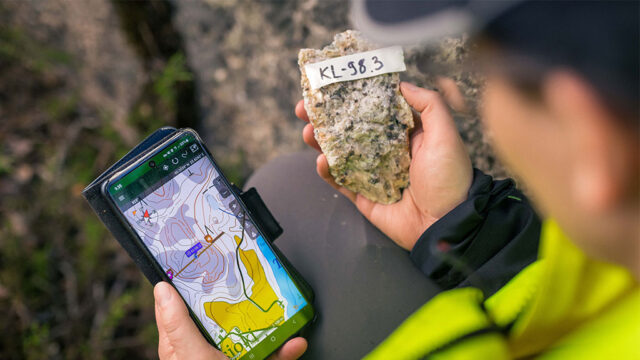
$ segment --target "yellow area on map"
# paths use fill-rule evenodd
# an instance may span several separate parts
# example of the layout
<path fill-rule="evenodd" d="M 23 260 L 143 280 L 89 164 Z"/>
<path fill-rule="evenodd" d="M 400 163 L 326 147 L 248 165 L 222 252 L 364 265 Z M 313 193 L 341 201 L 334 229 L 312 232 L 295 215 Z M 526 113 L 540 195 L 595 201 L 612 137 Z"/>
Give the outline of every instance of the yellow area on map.
<path fill-rule="evenodd" d="M 244 265 L 249 276 L 254 282 L 250 293 L 247 288 L 250 299 L 233 304 L 222 301 L 208 302 L 204 304 L 206 315 L 212 319 L 228 333 L 248 333 L 281 324 L 284 320 L 284 310 L 278 301 L 277 295 L 268 282 L 263 268 L 254 250 L 245 251 L 238 248 L 239 257 Z M 233 340 L 228 337 L 220 344 L 220 349 L 228 355 L 228 350 L 233 349 L 233 354 L 241 354 L 245 352 L 244 346 L 237 346 L 243 342 L 239 341 L 237 336 L 233 336 Z M 250 334 L 242 335 L 249 341 L 256 339 Z M 233 236 L 238 246 L 242 241 L 238 236 Z"/>

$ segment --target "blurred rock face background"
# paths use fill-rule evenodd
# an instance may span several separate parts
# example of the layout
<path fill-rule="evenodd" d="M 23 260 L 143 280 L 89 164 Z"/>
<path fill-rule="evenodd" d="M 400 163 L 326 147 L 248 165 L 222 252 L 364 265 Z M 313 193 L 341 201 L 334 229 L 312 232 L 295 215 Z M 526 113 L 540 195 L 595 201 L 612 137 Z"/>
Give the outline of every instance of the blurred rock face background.
<path fill-rule="evenodd" d="M 0 358 L 156 358 L 157 336 L 153 315 L 152 289 L 80 197 L 83 187 L 149 133 L 160 126 L 193 127 L 202 134 L 228 177 L 240 185 L 255 168 L 280 154 L 304 149 L 300 134 L 303 124 L 293 116 L 293 107 L 300 97 L 297 51 L 304 46 L 318 48 L 330 43 L 334 34 L 349 28 L 348 2 L 340 0 L 280 1 L 222 0 L 194 1 L 115 2 L 106 0 L 76 1 L 0 1 L 0 313 Z M 407 49 L 405 56 L 409 70 L 401 77 L 422 86 L 435 88 L 435 76 L 449 76 L 457 82 L 472 109 L 467 115 L 455 114 L 456 121 L 477 167 L 501 177 L 504 172 L 491 152 L 476 116 L 477 94 L 481 81 L 461 66 L 470 53 L 466 38 L 450 38 L 430 47 Z"/>

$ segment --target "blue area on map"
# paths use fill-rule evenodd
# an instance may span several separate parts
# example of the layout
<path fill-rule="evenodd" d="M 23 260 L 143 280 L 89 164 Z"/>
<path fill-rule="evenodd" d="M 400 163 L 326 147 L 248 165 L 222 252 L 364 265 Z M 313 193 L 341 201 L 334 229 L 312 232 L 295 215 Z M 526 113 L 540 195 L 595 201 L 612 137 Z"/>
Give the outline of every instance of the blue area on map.
<path fill-rule="evenodd" d="M 208 203 L 212 210 L 216 211 L 219 207 L 218 203 L 214 197 L 212 195 L 208 194 L 205 197 Z"/>
<path fill-rule="evenodd" d="M 230 212 L 226 211 L 221 208 L 220 208 L 219 204 L 213 196 L 209 195 L 207 195 L 206 198 L 207 201 L 212 210 L 218 210 L 222 212 L 232 216 L 237 217 L 236 215 Z"/>
<path fill-rule="evenodd" d="M 196 252 L 201 249 L 203 247 L 201 243 L 199 241 L 198 243 L 186 251 L 185 254 L 188 258 L 189 257 L 193 255 L 198 253 Z"/>
<path fill-rule="evenodd" d="M 287 273 L 263 238 L 260 235 L 256 240 L 260 250 L 268 261 L 273 271 L 282 294 L 287 301 L 289 305 L 286 311 L 286 317 L 289 318 L 304 307 L 307 303 Z"/>

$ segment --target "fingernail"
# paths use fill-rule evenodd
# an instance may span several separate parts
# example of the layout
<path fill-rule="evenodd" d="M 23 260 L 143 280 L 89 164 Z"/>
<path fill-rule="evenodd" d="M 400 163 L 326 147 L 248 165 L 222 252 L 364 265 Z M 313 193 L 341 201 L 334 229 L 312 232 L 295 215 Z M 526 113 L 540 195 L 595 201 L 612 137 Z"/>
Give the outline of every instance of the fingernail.
<path fill-rule="evenodd" d="M 411 83 L 402 81 L 401 85 L 402 87 L 407 90 L 413 92 L 419 90 L 419 87 L 416 86 Z"/>
<path fill-rule="evenodd" d="M 156 300 L 158 303 L 158 305 L 163 306 L 167 304 L 171 299 L 172 294 L 171 293 L 170 289 L 167 287 L 171 286 L 163 282 L 156 284 L 154 291 Z"/>

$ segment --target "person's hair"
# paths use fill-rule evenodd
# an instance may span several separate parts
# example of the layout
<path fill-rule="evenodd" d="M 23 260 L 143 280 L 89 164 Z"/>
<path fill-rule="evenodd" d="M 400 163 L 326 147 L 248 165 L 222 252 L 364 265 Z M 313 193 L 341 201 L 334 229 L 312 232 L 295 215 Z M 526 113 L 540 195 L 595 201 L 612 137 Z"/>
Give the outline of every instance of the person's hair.
<path fill-rule="evenodd" d="M 555 68 L 564 67 L 574 70 L 591 83 L 610 109 L 630 125 L 637 129 L 640 115 L 639 103 L 640 69 L 639 52 L 639 16 L 640 6 L 638 1 L 527 1 L 514 7 L 487 26 L 483 34 L 505 52 L 527 60 L 531 66 L 524 66 L 519 69 L 521 76 L 513 76 L 514 84 L 526 92 L 532 94 L 539 90 L 545 71 Z"/>

